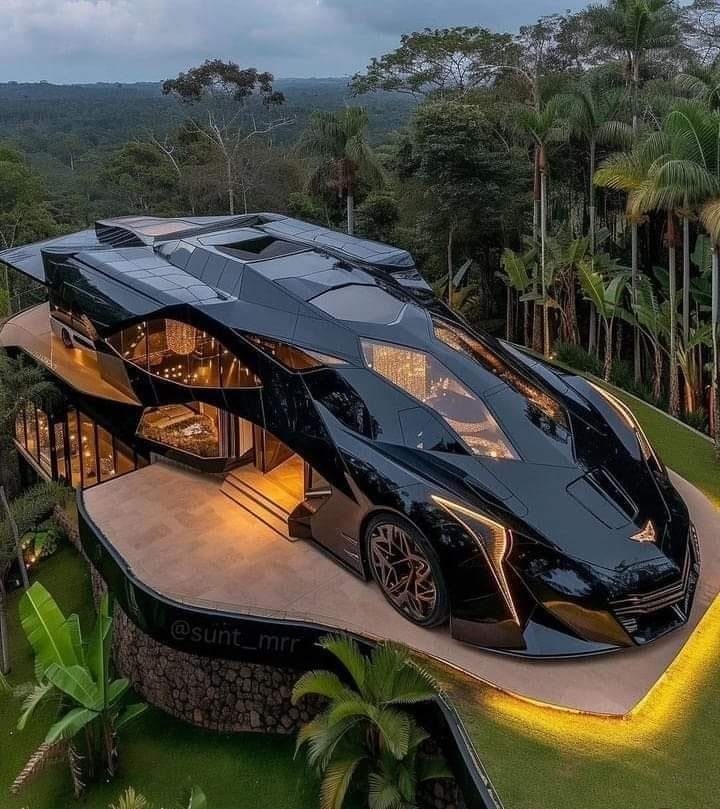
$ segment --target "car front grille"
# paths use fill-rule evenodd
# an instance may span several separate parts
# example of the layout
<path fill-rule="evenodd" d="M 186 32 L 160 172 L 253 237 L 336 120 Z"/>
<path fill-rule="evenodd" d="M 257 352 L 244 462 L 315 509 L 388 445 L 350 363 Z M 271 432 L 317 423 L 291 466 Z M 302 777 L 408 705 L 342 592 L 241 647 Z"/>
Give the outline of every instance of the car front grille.
<path fill-rule="evenodd" d="M 680 576 L 674 581 L 657 588 L 612 601 L 611 605 L 614 615 L 636 642 L 643 643 L 658 637 L 678 625 L 686 622 L 689 616 L 699 572 L 699 550 L 695 528 L 691 525 L 689 531 L 689 540 Z"/>

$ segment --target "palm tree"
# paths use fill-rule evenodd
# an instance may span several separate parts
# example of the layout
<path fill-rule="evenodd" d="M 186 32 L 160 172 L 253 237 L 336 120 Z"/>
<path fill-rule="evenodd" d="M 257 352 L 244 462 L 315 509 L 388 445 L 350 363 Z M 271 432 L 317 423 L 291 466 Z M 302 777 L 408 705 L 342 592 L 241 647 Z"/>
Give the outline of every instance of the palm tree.
<path fill-rule="evenodd" d="M 591 5 L 587 13 L 594 41 L 614 52 L 622 59 L 627 83 L 631 92 L 632 126 L 635 137 L 639 135 L 639 104 L 642 79 L 642 68 L 648 56 L 653 52 L 669 49 L 677 45 L 680 39 L 679 13 L 672 0 L 613 0 L 607 5 Z M 632 280 L 632 301 L 636 301 L 639 278 L 638 245 L 638 220 L 631 220 Z M 636 328 L 634 336 L 634 368 L 635 382 L 639 383 L 641 375 L 640 334 Z"/>
<path fill-rule="evenodd" d="M 300 730 L 297 740 L 297 749 L 306 748 L 308 762 L 322 774 L 320 809 L 341 809 L 351 784 L 361 782 L 367 787 L 369 809 L 412 809 L 417 806 L 417 785 L 425 780 L 452 777 L 442 761 L 419 754 L 419 747 L 429 736 L 404 707 L 431 700 L 439 693 L 438 687 L 430 675 L 411 660 L 405 651 L 389 643 L 377 646 L 368 657 L 364 656 L 356 642 L 348 637 L 325 637 L 319 644 L 340 663 L 347 676 L 347 682 L 331 671 L 317 670 L 308 672 L 299 679 L 293 690 L 292 699 L 295 704 L 308 693 L 328 699 L 327 708 Z"/>
<path fill-rule="evenodd" d="M 354 229 L 354 198 L 358 180 L 362 176 L 372 185 L 381 185 L 383 180 L 382 171 L 366 139 L 366 132 L 369 121 L 367 111 L 360 107 L 348 107 L 339 112 L 318 112 L 313 115 L 307 128 L 300 139 L 299 150 L 320 160 L 312 175 L 311 182 L 314 186 L 331 187 L 346 199 L 347 231 L 352 236 Z"/>
<path fill-rule="evenodd" d="M 696 103 L 684 103 L 668 114 L 664 120 L 661 131 L 650 135 L 629 154 L 613 156 L 596 174 L 599 183 L 627 191 L 629 209 L 633 211 L 666 210 L 689 204 L 698 210 L 700 220 L 710 239 L 712 247 L 711 270 L 711 312 L 713 359 L 712 364 L 712 422 L 717 454 L 720 458 L 720 403 L 718 395 L 718 385 L 720 374 L 720 335 L 718 329 L 720 314 L 720 191 L 720 111 L 712 111 Z"/>
<path fill-rule="evenodd" d="M 624 101 L 624 93 L 608 81 L 606 72 L 596 71 L 587 76 L 585 80 L 570 93 L 562 97 L 570 134 L 584 142 L 588 151 L 589 175 L 588 199 L 589 247 L 591 259 L 596 253 L 596 195 L 594 179 L 598 145 L 628 145 L 632 142 L 633 134 L 632 128 L 617 117 L 622 109 Z M 591 317 L 587 351 L 591 352 L 595 349 L 596 333 L 596 318 L 594 310 Z"/>
<path fill-rule="evenodd" d="M 656 294 L 652 284 L 648 278 L 644 276 L 640 278 L 637 300 L 631 305 L 636 321 L 652 348 L 653 359 L 652 396 L 655 401 L 659 401 L 662 393 L 663 351 L 663 346 L 662 342 L 667 333 L 666 322 Z"/>
<path fill-rule="evenodd" d="M 28 362 L 10 357 L 4 350 L 0 350 L 0 423 L 6 430 L 11 431 L 16 417 L 27 401 L 39 404 L 47 401 L 57 394 L 57 387 L 47 379 L 47 375 L 40 365 L 33 362 Z"/>
<path fill-rule="evenodd" d="M 523 106 L 517 107 L 514 114 L 514 125 L 516 129 L 530 139 L 536 150 L 540 189 L 540 279 L 541 283 L 540 298 L 543 309 L 543 353 L 548 357 L 550 349 L 549 314 L 549 304 L 547 298 L 546 267 L 547 213 L 548 148 L 553 143 L 563 140 L 564 134 L 561 124 L 559 98 L 552 98 L 543 105 L 536 109 Z"/>
<path fill-rule="evenodd" d="M 19 609 L 21 624 L 35 655 L 36 685 L 27 694 L 18 726 L 21 731 L 38 706 L 49 696 L 59 697 L 62 715 L 50 727 L 38 752 L 31 759 L 12 785 L 12 791 L 17 792 L 43 763 L 45 757 L 56 755 L 58 750 L 70 751 L 75 767 L 72 771 L 77 793 L 82 790 L 81 774 L 75 751 L 77 737 L 82 735 L 85 744 L 87 773 L 91 778 L 96 775 L 95 764 L 101 762 L 108 777 L 114 776 L 117 758 L 116 735 L 119 730 L 146 710 L 144 702 L 123 706 L 131 684 L 124 678 L 114 679 L 110 673 L 110 652 L 112 641 L 112 621 L 107 593 L 101 600 L 94 630 L 84 645 L 78 616 L 74 614 L 66 618 L 48 591 L 36 581 L 22 596 Z"/>

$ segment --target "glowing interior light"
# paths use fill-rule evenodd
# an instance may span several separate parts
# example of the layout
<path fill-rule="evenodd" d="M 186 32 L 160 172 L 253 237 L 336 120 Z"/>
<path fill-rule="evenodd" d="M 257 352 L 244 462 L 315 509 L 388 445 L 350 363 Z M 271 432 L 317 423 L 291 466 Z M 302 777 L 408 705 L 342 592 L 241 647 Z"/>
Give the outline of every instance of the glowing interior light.
<path fill-rule="evenodd" d="M 437 495 L 432 495 L 432 499 L 460 523 L 470 535 L 474 537 L 481 549 L 487 561 L 492 574 L 505 601 L 516 623 L 520 623 L 504 568 L 504 562 L 512 547 L 512 534 L 506 527 L 483 515 L 461 504 L 450 501 Z M 487 529 L 482 534 L 468 523 L 468 518 L 480 523 Z"/>

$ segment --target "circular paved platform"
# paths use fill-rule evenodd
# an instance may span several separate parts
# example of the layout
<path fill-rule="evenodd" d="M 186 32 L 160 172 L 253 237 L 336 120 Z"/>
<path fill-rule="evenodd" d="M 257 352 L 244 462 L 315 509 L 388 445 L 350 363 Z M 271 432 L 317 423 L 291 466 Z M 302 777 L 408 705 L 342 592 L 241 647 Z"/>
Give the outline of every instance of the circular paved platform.
<path fill-rule="evenodd" d="M 386 603 L 373 584 L 357 580 L 309 543 L 286 541 L 243 511 L 218 491 L 218 481 L 161 462 L 84 492 L 84 503 L 90 517 L 144 582 L 165 596 L 189 603 L 219 607 L 243 614 L 300 619 L 376 638 L 381 635 L 444 661 L 501 689 L 534 700 L 579 711 L 617 715 L 627 714 L 650 690 L 676 656 L 720 590 L 720 544 L 718 540 L 719 513 L 704 495 L 678 476 L 672 478 L 686 500 L 698 530 L 702 560 L 702 570 L 691 618 L 685 627 L 644 648 L 634 648 L 599 657 L 561 661 L 532 661 L 486 652 L 452 639 L 446 628 L 427 630 L 408 623 Z"/>

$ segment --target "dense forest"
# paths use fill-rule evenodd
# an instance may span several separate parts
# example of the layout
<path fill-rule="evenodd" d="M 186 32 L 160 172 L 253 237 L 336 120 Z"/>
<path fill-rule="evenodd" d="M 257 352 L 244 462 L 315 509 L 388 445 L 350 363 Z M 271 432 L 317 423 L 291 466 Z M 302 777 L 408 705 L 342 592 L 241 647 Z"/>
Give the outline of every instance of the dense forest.
<path fill-rule="evenodd" d="M 720 2 L 701 0 L 683 6 L 670 0 L 614 0 L 578 12 L 546 16 L 512 34 L 471 26 L 403 33 L 394 52 L 369 56 L 368 68 L 350 79 L 277 79 L 258 68 L 212 58 L 160 83 L 73 86 L 0 84 L 0 244 L 7 246 L 83 227 L 101 216 L 134 213 L 165 215 L 276 210 L 407 247 L 438 291 L 474 325 L 492 329 L 539 352 L 609 379 L 718 438 L 718 321 L 720 214 Z"/>

